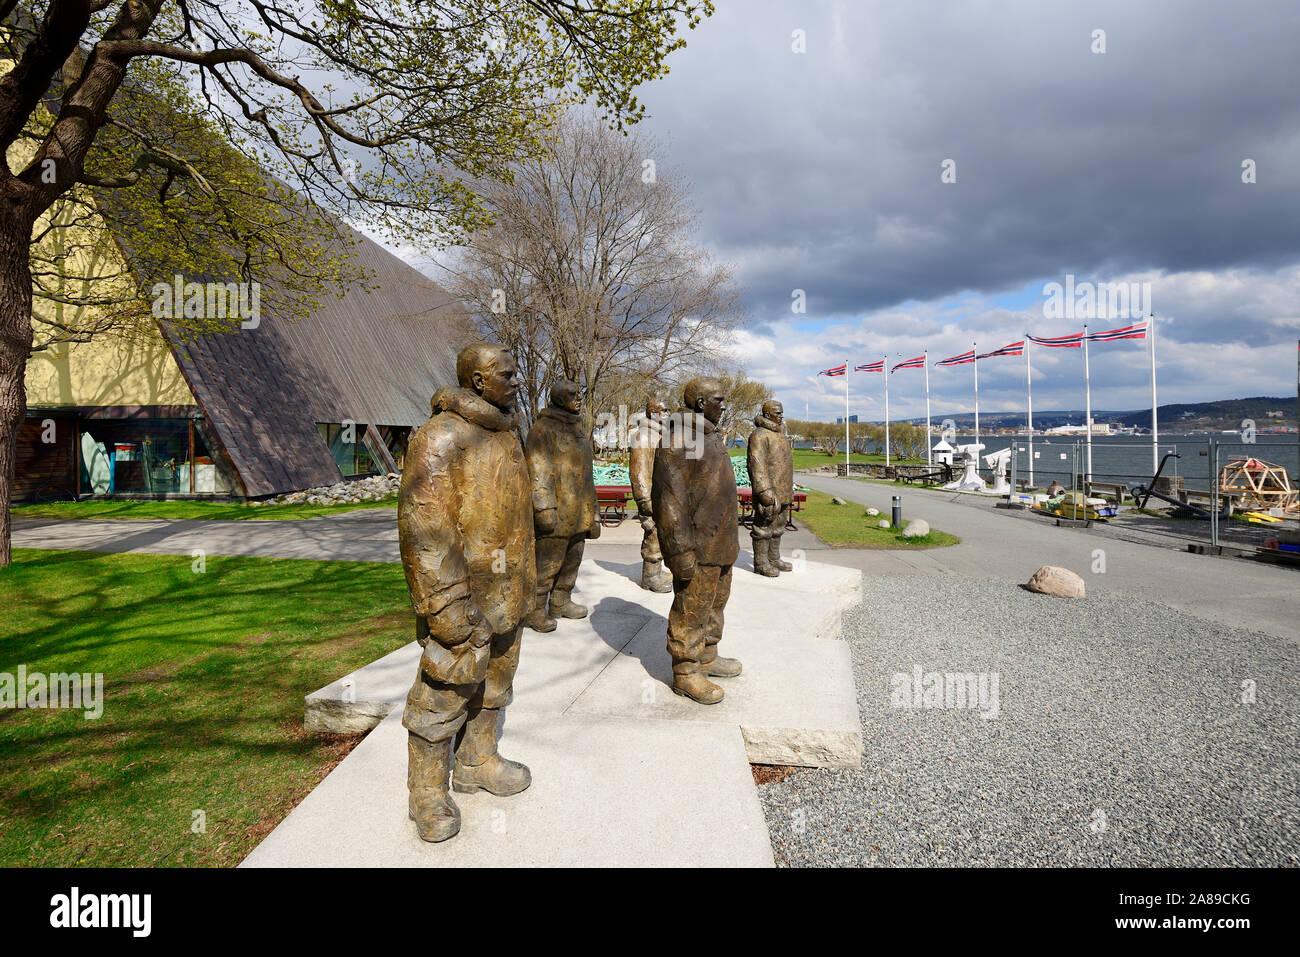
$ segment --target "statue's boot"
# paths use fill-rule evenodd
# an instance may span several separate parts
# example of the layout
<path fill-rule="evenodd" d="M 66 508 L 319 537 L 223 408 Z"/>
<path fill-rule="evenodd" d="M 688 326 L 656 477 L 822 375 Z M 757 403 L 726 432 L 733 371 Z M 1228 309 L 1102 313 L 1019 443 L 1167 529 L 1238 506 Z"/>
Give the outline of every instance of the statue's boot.
<path fill-rule="evenodd" d="M 671 574 L 664 570 L 661 561 L 643 561 L 641 588 L 658 593 L 665 593 L 672 590 L 672 583 Z"/>
<path fill-rule="evenodd" d="M 498 754 L 496 738 L 499 710 L 484 708 L 468 720 L 456 748 L 456 758 L 452 786 L 457 793 L 472 793 L 483 789 L 497 796 L 510 796 L 524 791 L 531 783 L 531 773 L 524 764 L 506 759 Z"/>
<path fill-rule="evenodd" d="M 778 570 L 784 572 L 788 572 L 793 571 L 793 564 L 782 560 L 780 556 L 780 548 L 781 534 L 773 534 L 769 540 L 769 563 Z"/>
<path fill-rule="evenodd" d="M 557 589 L 550 596 L 549 614 L 555 618 L 581 619 L 588 616 L 588 608 L 572 601 L 570 592 Z"/>
<path fill-rule="evenodd" d="M 557 626 L 556 619 L 547 614 L 547 596 L 543 594 L 538 597 L 535 608 L 523 620 L 523 625 L 537 632 L 546 633 L 555 631 Z"/>
<path fill-rule="evenodd" d="M 771 566 L 768 557 L 768 538 L 751 534 L 751 544 L 752 542 L 754 572 L 765 577 L 776 577 L 780 573 Z"/>
<path fill-rule="evenodd" d="M 701 656 L 701 667 L 704 674 L 713 677 L 734 677 L 740 675 L 742 671 L 742 664 L 738 659 L 719 656 L 716 645 L 706 645 L 705 649 Z"/>
<path fill-rule="evenodd" d="M 460 810 L 447 792 L 452 770 L 452 742 L 447 739 L 436 742 L 430 742 L 408 731 L 408 768 L 409 816 L 416 824 L 419 836 L 427 842 L 441 842 L 455 836 L 460 830 Z"/>
<path fill-rule="evenodd" d="M 709 705 L 719 703 L 724 697 L 723 689 L 705 677 L 700 663 L 692 661 L 674 662 L 673 692 L 689 698 L 699 703 Z"/>

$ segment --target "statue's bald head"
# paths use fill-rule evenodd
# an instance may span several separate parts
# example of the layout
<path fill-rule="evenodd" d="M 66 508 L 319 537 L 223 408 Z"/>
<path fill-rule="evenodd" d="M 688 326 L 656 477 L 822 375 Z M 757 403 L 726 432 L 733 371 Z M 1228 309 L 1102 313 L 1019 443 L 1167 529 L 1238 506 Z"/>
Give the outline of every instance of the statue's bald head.
<path fill-rule="evenodd" d="M 701 399 L 722 391 L 720 380 L 709 377 L 698 377 L 687 382 L 684 388 L 684 400 L 687 407 L 694 410 Z"/>
<path fill-rule="evenodd" d="M 478 341 L 467 346 L 458 353 L 456 365 L 457 382 L 462 388 L 473 389 L 473 372 L 487 372 L 504 357 L 509 357 L 509 350 L 503 344 L 484 341 Z"/>
<path fill-rule="evenodd" d="M 552 405 L 576 414 L 581 408 L 581 388 L 577 382 L 570 380 L 559 380 L 551 386 L 549 394 Z"/>
<path fill-rule="evenodd" d="M 517 370 L 511 353 L 505 346 L 499 343 L 480 341 L 467 346 L 458 354 L 456 368 L 458 382 L 461 387 L 474 392 L 504 411 L 512 412 L 518 388 Z"/>
<path fill-rule="evenodd" d="M 709 377 L 699 377 L 689 381 L 684 388 L 684 399 L 686 407 L 692 411 L 701 413 L 711 422 L 716 425 L 721 419 L 726 407 L 724 390 L 720 380 Z"/>

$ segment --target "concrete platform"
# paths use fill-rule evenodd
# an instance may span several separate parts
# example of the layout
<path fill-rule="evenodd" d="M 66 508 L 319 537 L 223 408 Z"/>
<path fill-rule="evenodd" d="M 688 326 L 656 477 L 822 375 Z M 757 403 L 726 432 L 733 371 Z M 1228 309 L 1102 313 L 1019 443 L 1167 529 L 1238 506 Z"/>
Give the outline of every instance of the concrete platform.
<path fill-rule="evenodd" d="M 555 632 L 545 635 L 526 630 L 510 713 L 584 715 L 727 724 L 740 728 L 751 763 L 830 767 L 860 767 L 862 738 L 848 649 L 837 641 L 842 611 L 860 599 L 861 576 L 853 570 L 806 562 L 775 580 L 752 575 L 747 552 L 735 571 L 721 652 L 741 659 L 746 669 L 740 677 L 720 681 L 728 695 L 720 705 L 702 706 L 673 694 L 665 638 L 671 595 L 643 592 L 631 578 L 640 568 L 595 557 L 584 561 L 574 597 L 593 609 L 589 619 L 561 622 Z M 305 706 L 308 730 L 353 732 L 373 727 L 404 700 L 415 673 L 420 647 L 414 642 L 307 696 Z"/>
<path fill-rule="evenodd" d="M 672 595 L 643 592 L 636 583 L 641 564 L 623 564 L 593 547 L 581 569 L 574 598 L 593 609 L 586 620 L 562 620 L 551 635 L 525 630 L 513 701 L 506 713 L 501 752 L 531 766 L 534 785 L 521 795 L 503 799 L 481 793 L 455 797 L 464 815 L 461 835 L 441 845 L 424 844 L 406 815 L 406 735 L 399 718 L 421 651 L 414 642 L 306 697 L 307 725 L 314 730 L 375 730 L 248 856 L 246 866 L 773 866 L 772 850 L 749 764 L 768 763 L 840 768 L 860 766 L 863 744 L 848 646 L 839 640 L 841 612 L 860 599 L 861 572 L 799 560 L 799 569 L 774 580 L 753 575 L 747 551 L 735 568 L 722 652 L 742 659 L 745 670 L 738 678 L 718 679 L 728 694 L 720 705 L 702 706 L 673 694 L 665 636 Z"/>
<path fill-rule="evenodd" d="M 527 791 L 506 799 L 484 794 L 454 795 L 462 813 L 462 832 L 454 839 L 434 845 L 421 841 L 407 815 L 406 734 L 397 711 L 379 725 L 240 865 L 250 867 L 497 867 L 505 866 L 770 867 L 774 864 L 768 833 L 739 733 L 732 725 L 511 712 L 507 713 L 501 752 L 529 764 L 534 782 Z"/>

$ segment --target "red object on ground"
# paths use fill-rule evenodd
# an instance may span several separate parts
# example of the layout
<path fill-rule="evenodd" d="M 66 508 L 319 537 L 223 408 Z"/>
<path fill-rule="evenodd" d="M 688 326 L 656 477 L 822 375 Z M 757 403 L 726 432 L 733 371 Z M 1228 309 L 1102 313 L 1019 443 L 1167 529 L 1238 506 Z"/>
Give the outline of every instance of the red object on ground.
<path fill-rule="evenodd" d="M 599 521 L 607 527 L 617 526 L 626 518 L 627 510 L 626 504 L 627 500 L 632 494 L 632 489 L 630 485 L 599 485 L 595 486 Z"/>

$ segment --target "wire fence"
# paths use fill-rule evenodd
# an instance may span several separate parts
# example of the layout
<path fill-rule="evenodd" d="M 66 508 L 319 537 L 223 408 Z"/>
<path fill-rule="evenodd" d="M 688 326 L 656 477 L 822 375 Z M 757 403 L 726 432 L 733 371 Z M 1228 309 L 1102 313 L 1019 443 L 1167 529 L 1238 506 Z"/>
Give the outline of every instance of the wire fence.
<path fill-rule="evenodd" d="M 1222 469 L 1232 461 L 1255 459 L 1280 466 L 1292 488 L 1296 488 L 1300 452 L 1293 437 L 1269 435 L 1267 440 L 1180 437 L 1158 445 L 1160 461 L 1153 469 L 1151 443 L 1092 441 L 1074 440 L 1064 444 L 1017 436 L 1011 446 L 1012 472 L 1017 484 L 1045 488 L 1052 480 L 1073 491 L 1112 493 L 1121 500 L 1130 495 L 1150 507 L 1173 508 L 1163 528 L 1144 523 L 1142 533 L 1200 543 L 1217 550 L 1226 544 L 1248 547 L 1265 543 L 1270 536 L 1271 517 L 1261 510 L 1267 505 L 1221 487 Z M 1243 521 L 1232 514 L 1242 508 L 1255 513 Z"/>

